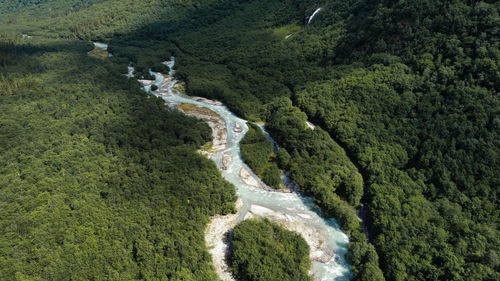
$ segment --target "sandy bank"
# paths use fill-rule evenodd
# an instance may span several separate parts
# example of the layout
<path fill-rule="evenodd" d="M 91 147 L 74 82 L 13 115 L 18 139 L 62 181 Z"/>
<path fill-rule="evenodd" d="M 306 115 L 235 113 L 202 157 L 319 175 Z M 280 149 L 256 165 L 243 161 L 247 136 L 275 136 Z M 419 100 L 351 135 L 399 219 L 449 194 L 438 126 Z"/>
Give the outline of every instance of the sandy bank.
<path fill-rule="evenodd" d="M 222 102 L 218 101 L 214 101 L 206 98 L 200 97 L 192 97 L 193 100 L 202 102 L 204 103 L 213 105 L 218 106 L 223 106 L 224 104 Z"/>
<path fill-rule="evenodd" d="M 201 107 L 196 106 L 191 104 L 179 104 L 176 108 L 184 113 L 189 116 L 192 116 L 198 119 L 205 121 L 209 126 L 212 130 L 212 145 L 208 151 L 200 150 L 200 152 L 210 158 L 212 156 L 218 152 L 225 150 L 227 147 L 227 130 L 226 125 L 223 119 L 217 114 L 213 111 L 209 109 Z M 225 154 L 222 161 L 222 169 L 226 169 L 232 161 L 231 157 L 229 155 Z"/>
<path fill-rule="evenodd" d="M 230 250 L 230 241 L 229 237 L 230 233 L 235 226 L 241 209 L 243 206 L 243 202 L 239 197 L 236 203 L 237 213 L 223 216 L 221 215 L 217 215 L 210 218 L 210 222 L 205 231 L 205 240 L 210 253 L 212 257 L 213 263 L 219 276 L 222 281 L 233 281 L 235 280 L 232 275 L 227 262 L 227 257 Z"/>
<path fill-rule="evenodd" d="M 244 167 L 240 169 L 239 176 L 244 183 L 250 186 L 256 187 L 258 188 L 262 187 L 262 184 Z"/>

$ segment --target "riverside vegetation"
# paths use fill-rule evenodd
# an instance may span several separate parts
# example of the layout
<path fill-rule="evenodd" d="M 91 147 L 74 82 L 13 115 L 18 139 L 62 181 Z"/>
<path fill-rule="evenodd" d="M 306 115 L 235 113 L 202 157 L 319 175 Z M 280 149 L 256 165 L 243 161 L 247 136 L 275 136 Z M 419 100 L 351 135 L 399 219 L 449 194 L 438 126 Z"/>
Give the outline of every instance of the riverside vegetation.
<path fill-rule="evenodd" d="M 125 74 L 128 62 L 133 61 L 140 76 L 146 77 L 148 69 L 175 54 L 178 65 L 176 75 L 186 83 L 186 93 L 223 101 L 234 112 L 250 121 L 264 121 L 269 132 L 281 147 L 276 156 L 279 167 L 290 171 L 291 178 L 322 208 L 323 215 L 336 217 L 350 238 L 348 257 L 353 267 L 353 280 L 500 280 L 499 181 L 500 157 L 500 100 L 499 1 L 380 1 L 352 0 L 344 1 L 252 0 L 166 1 L 156 0 L 141 2 L 126 0 L 76 1 L 2 1 L 0 23 L 3 30 L 0 61 L 3 99 L 15 99 L 19 103 L 31 102 L 33 97 L 19 94 L 37 88 L 35 96 L 55 84 L 78 83 L 92 74 L 85 73 L 77 80 L 73 73 L 81 74 L 63 62 L 63 58 L 92 50 L 92 46 L 75 39 L 109 41 L 113 58 L 88 61 L 89 65 L 105 65 L 116 72 L 120 64 Z M 367 206 L 371 244 L 365 237 L 355 212 L 362 202 Z M 43 265 L 32 250 L 26 250 L 26 259 L 16 260 L 19 269 Z M 21 128 L 25 125 L 15 116 L 24 112 L 5 110 L 1 122 L 11 120 Z M 115 79 L 100 80 L 102 89 L 127 86 Z M 4 171 L 16 176 L 15 159 L 3 165 Z M 324 7 L 307 26 L 306 19 L 320 6 Z M 314 131 L 304 126 L 307 118 L 318 125 Z M 51 144 L 57 141 L 48 134 L 38 138 Z M 55 113 L 60 114 L 62 103 L 50 103 Z M 27 150 L 45 168 L 41 155 Z M 21 232 L 15 237 L 30 240 L 29 232 Z M 27 212 L 36 218 L 45 216 L 28 208 Z M 3 183 L 2 191 L 18 200 L 23 197 L 7 192 Z M 15 219 L 11 215 L 3 215 L 2 222 Z M 60 60 L 52 66 L 47 62 L 59 56 Z M 204 129 L 200 126 L 191 133 L 200 134 Z M 29 33 L 33 38 L 20 38 L 22 33 Z M 9 136 L 17 136 L 18 129 L 13 129 Z M 187 142 L 187 148 L 201 141 Z M 92 97 L 100 99 L 101 95 L 93 92 Z M 11 271 L 10 263 L 1 268 Z M 77 114 L 66 117 L 76 120 Z M 31 22 L 33 15 L 40 20 Z"/>
<path fill-rule="evenodd" d="M 311 265 L 309 257 L 309 247 L 306 242 L 299 234 L 286 230 L 280 226 L 268 220 L 254 219 L 249 219 L 240 223 L 234 228 L 232 241 L 233 251 L 231 256 L 232 268 L 237 280 L 260 281 L 278 281 L 283 280 L 306 281 L 312 281 L 312 278 L 307 274 Z"/>
<path fill-rule="evenodd" d="M 257 175 L 268 185 L 275 188 L 280 188 L 281 181 L 280 176 L 280 172 L 274 156 L 274 146 L 265 136 L 261 129 L 256 125 L 251 123 L 247 123 L 249 130 L 241 141 L 240 143 L 241 153 L 244 160 Z"/>
<path fill-rule="evenodd" d="M 79 41 L 39 40 L 34 38 L 27 43 L 15 38 L 2 37 L 2 66 L 0 70 L 0 215 L 0 280 L 7 280 L 133 280 L 155 279 L 186 280 L 218 280 L 204 242 L 204 229 L 210 215 L 234 212 L 235 188 L 223 179 L 213 162 L 198 154 L 196 150 L 211 138 L 211 130 L 202 122 L 165 109 L 163 100 L 146 95 L 135 81 L 126 81 L 116 64 L 87 56 L 91 44 Z"/>

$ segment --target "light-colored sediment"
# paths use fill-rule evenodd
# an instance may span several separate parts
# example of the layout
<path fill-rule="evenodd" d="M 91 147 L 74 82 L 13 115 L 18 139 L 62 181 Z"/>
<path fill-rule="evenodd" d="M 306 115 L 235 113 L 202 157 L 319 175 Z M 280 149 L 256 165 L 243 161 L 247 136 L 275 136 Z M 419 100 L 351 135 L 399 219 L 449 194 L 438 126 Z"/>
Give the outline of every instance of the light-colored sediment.
<path fill-rule="evenodd" d="M 205 241 L 211 255 L 213 263 L 219 276 L 222 281 L 235 281 L 229 268 L 227 261 L 227 256 L 230 250 L 230 244 L 229 235 L 231 230 L 235 227 L 240 211 L 243 206 L 243 201 L 239 197 L 236 203 L 237 214 L 221 215 L 217 215 L 210 218 L 210 222 L 205 231 Z"/>
<path fill-rule="evenodd" d="M 223 119 L 218 114 L 213 111 L 209 109 L 189 104 L 182 104 L 177 106 L 177 109 L 189 116 L 192 116 L 198 119 L 205 121 L 209 126 L 212 130 L 212 144 L 210 150 L 206 151 L 200 150 L 200 152 L 210 158 L 210 157 L 218 152 L 225 150 L 227 147 L 227 130 L 226 125 Z M 226 169 L 232 161 L 230 155 L 224 155 L 222 164 L 222 168 Z"/>
<path fill-rule="evenodd" d="M 186 94 L 186 87 L 184 82 L 177 82 L 174 86 L 173 88 L 179 92 L 184 95 Z M 167 77 L 171 79 L 173 78 Z"/>
<path fill-rule="evenodd" d="M 150 86 L 156 81 L 152 80 L 139 79 L 138 82 L 139 82 L 145 87 Z"/>
<path fill-rule="evenodd" d="M 279 189 L 276 189 L 269 186 L 261 179 L 253 173 L 250 172 L 247 168 L 243 167 L 240 170 L 239 175 L 240 179 L 247 185 L 257 188 L 260 188 L 270 192 L 292 193 L 293 189 L 286 185 L 282 184 L 281 185 Z"/>
<path fill-rule="evenodd" d="M 224 216 L 220 215 L 212 216 L 205 232 L 205 240 L 214 265 L 219 277 L 223 281 L 233 281 L 235 280 L 230 271 L 227 258 L 230 253 L 230 233 L 237 224 L 243 204 L 243 202 L 239 197 L 236 203 L 237 213 Z M 277 223 L 286 229 L 292 231 L 299 233 L 310 247 L 310 260 L 325 263 L 329 261 L 334 257 L 334 253 L 333 249 L 328 248 L 326 243 L 323 243 L 327 237 L 327 232 L 319 232 L 315 229 L 309 227 L 298 218 L 258 205 L 251 205 L 250 209 L 243 219 L 260 218 L 266 218 Z M 297 214 L 303 218 L 307 218 L 308 214 Z M 314 276 L 315 280 L 319 280 Z"/>
<path fill-rule="evenodd" d="M 242 181 L 247 185 L 255 187 L 261 187 L 261 186 L 260 182 L 255 179 L 245 167 L 242 167 L 240 170 L 239 175 Z"/>
<path fill-rule="evenodd" d="M 167 77 L 164 77 L 164 81 L 159 87 L 157 91 L 157 93 L 161 95 L 165 95 L 168 94 L 169 86 L 169 85 L 173 79 L 173 78 L 169 76 L 165 76 Z"/>
<path fill-rule="evenodd" d="M 229 268 L 227 261 L 227 257 L 230 250 L 230 233 L 235 226 L 243 204 L 244 203 L 239 197 L 235 204 L 237 210 L 237 214 L 217 215 L 210 217 L 210 222 L 205 231 L 205 239 L 207 247 L 212 257 L 213 264 L 219 277 L 223 281 L 235 281 Z M 225 150 L 227 146 L 227 129 L 224 120 L 216 113 L 208 109 L 187 104 L 179 104 L 177 109 L 188 115 L 202 120 L 206 122 L 212 130 L 212 134 L 213 140 L 208 151 L 204 150 L 199 151 L 209 158 L 218 152 Z M 232 161 L 231 155 L 225 153 L 222 160 L 222 169 L 227 169 Z"/>
<path fill-rule="evenodd" d="M 237 213 L 223 216 L 217 215 L 210 218 L 210 222 L 205 230 L 205 240 L 213 261 L 214 266 L 220 279 L 224 281 L 235 281 L 229 269 L 227 257 L 230 250 L 230 232 L 241 219 L 258 218 L 266 218 L 279 224 L 289 230 L 299 233 L 305 240 L 310 248 L 310 257 L 312 261 L 327 263 L 335 257 L 334 252 L 328 244 L 328 234 L 326 229 L 311 227 L 300 221 L 312 219 L 311 215 L 306 212 L 299 211 L 291 215 L 255 204 L 250 204 L 248 213 L 242 214 L 243 202 L 239 197 L 236 203 Z M 206 108 L 187 103 L 168 102 L 168 107 L 174 107 L 186 114 L 204 121 L 209 125 L 212 130 L 213 141 L 204 145 L 199 152 L 216 161 L 220 169 L 228 169 L 232 162 L 228 147 L 227 135 L 229 128 L 235 133 L 241 131 L 237 127 L 227 128 L 225 121 L 215 112 Z M 246 185 L 264 189 L 271 192 L 292 192 L 296 187 L 289 177 L 285 175 L 282 189 L 278 190 L 269 187 L 247 168 L 243 167 L 239 172 L 239 176 Z M 176 87 L 171 73 L 161 84 L 155 94 L 167 97 L 175 91 L 182 95 L 181 89 Z M 185 97 L 215 106 L 225 106 L 221 102 L 199 97 Z M 156 81 L 139 80 L 145 86 L 149 86 Z M 216 160 L 214 156 L 224 152 L 221 159 Z M 316 127 L 309 122 L 305 122 L 311 130 Z M 321 280 L 310 271 L 315 281 Z"/>
<path fill-rule="evenodd" d="M 299 233 L 306 241 L 310 248 L 310 260 L 325 263 L 329 261 L 334 257 L 334 253 L 333 249 L 328 248 L 327 243 L 325 243 L 328 234 L 325 232 L 317 231 L 317 229 L 312 228 L 299 220 L 300 219 L 293 216 L 258 205 L 253 204 L 250 208 L 249 212 L 246 214 L 245 219 L 260 217 L 261 218 L 266 218 L 279 224 L 289 230 Z M 305 213 L 301 215 L 299 212 L 298 216 L 308 219 L 310 215 Z"/>
<path fill-rule="evenodd" d="M 310 122 L 308 121 L 306 121 L 306 125 L 311 129 L 314 130 L 316 126 Z"/>
<path fill-rule="evenodd" d="M 222 168 L 223 170 L 227 170 L 232 161 L 232 157 L 231 157 L 230 153 L 226 152 L 227 153 L 224 153 L 222 160 Z"/>
<path fill-rule="evenodd" d="M 237 210 L 237 214 L 217 215 L 210 217 L 210 221 L 205 230 L 205 241 L 210 253 L 212 257 L 213 264 L 219 277 L 223 281 L 236 281 L 233 277 L 226 259 L 230 250 L 230 239 L 229 234 L 235 226 L 241 210 L 243 206 L 243 201 L 239 197 L 235 204 Z M 187 115 L 205 121 L 212 131 L 212 141 L 203 146 L 198 152 L 210 158 L 217 153 L 226 150 L 227 146 L 227 128 L 225 123 L 221 116 L 209 109 L 191 104 L 174 104 L 175 108 Z M 155 93 L 164 96 L 169 95 L 169 86 L 174 78 L 168 75 Z M 230 154 L 224 153 L 220 169 L 224 170 L 228 168 L 232 161 Z M 222 103 L 213 101 L 199 97 L 194 97 L 191 99 L 217 105 L 222 105 Z M 156 81 L 152 80 L 138 80 L 145 88 L 151 85 Z"/>
<path fill-rule="evenodd" d="M 209 104 L 217 106 L 223 106 L 224 104 L 222 102 L 218 101 L 214 101 L 206 98 L 200 97 L 192 97 L 193 100 L 198 101 Z"/>

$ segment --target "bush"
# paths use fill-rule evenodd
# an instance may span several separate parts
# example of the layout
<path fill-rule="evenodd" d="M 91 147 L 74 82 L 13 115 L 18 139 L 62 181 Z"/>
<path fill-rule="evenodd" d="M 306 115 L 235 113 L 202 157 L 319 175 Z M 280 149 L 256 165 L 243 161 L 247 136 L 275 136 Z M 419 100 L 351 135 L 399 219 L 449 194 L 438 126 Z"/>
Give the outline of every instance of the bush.
<path fill-rule="evenodd" d="M 281 183 L 280 174 L 277 164 L 274 161 L 273 153 L 274 147 L 272 143 L 267 139 L 260 128 L 256 125 L 248 122 L 249 130 L 241 141 L 240 145 L 242 157 L 248 166 L 268 185 L 275 188 L 279 188 Z"/>
<path fill-rule="evenodd" d="M 281 183 L 280 172 L 276 163 L 272 162 L 264 171 L 262 175 L 262 178 L 265 183 L 274 188 L 279 189 Z"/>
<path fill-rule="evenodd" d="M 233 251 L 231 258 L 231 269 L 238 280 L 243 281 L 280 281 L 284 280 L 303 281 L 312 281 L 312 277 L 307 274 L 311 265 L 309 257 L 309 247 L 303 238 L 297 233 L 286 230 L 278 225 L 267 220 L 253 219 L 243 221 L 236 226 L 234 230 L 232 243 Z"/>

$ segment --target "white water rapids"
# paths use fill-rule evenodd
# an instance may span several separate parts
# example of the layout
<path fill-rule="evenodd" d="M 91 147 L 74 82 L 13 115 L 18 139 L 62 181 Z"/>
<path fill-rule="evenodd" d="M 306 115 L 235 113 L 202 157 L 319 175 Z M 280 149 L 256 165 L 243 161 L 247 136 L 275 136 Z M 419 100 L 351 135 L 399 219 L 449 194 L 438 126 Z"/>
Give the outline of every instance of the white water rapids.
<path fill-rule="evenodd" d="M 144 89 L 149 92 L 152 84 L 158 85 L 158 90 L 152 93 L 164 99 L 169 106 L 186 103 L 210 109 L 220 115 L 226 124 L 227 136 L 227 145 L 225 150 L 214 154 L 211 158 L 221 170 L 224 178 L 237 187 L 237 195 L 243 200 L 243 206 L 239 213 L 238 221 L 243 220 L 251 214 L 276 220 L 281 223 L 286 222 L 290 225 L 301 227 L 303 232 L 299 231 L 302 235 L 306 234 L 315 237 L 324 251 L 311 248 L 312 264 L 311 271 L 316 280 L 327 281 L 339 281 L 351 278 L 351 269 L 344 256 L 347 251 L 348 237 L 341 231 L 337 222 L 333 219 L 326 219 L 321 217 L 311 198 L 304 196 L 300 192 L 287 193 L 260 188 L 246 184 L 240 177 L 240 170 L 243 168 L 251 171 L 242 160 L 239 145 L 240 141 L 248 130 L 246 121 L 236 116 L 225 106 L 219 103 L 200 99 L 195 99 L 183 95 L 173 87 L 178 82 L 173 77 L 173 69 L 176 58 L 172 57 L 171 61 L 165 62 L 171 70 L 167 79 L 160 73 L 151 72 L 155 77 L 155 81 L 140 81 L 145 85 Z M 230 155 L 232 160 L 225 171 L 223 168 L 223 157 Z M 290 180 L 285 174 L 282 178 L 285 184 L 290 185 Z M 239 126 L 242 131 L 232 129 Z M 331 254 L 325 256 L 325 251 Z M 257 177 L 252 172 L 252 177 Z"/>

